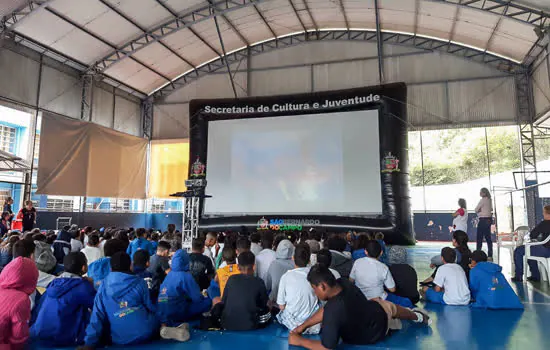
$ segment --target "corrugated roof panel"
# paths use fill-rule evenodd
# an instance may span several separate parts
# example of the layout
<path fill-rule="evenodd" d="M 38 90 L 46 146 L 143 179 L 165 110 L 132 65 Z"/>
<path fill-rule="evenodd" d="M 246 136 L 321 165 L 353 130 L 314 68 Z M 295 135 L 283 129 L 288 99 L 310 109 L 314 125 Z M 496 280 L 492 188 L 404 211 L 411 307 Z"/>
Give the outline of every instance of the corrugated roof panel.
<path fill-rule="evenodd" d="M 531 42 L 520 40 L 511 36 L 497 32 L 493 37 L 489 46 L 488 50 L 514 59 L 518 61 L 522 61 L 527 53 L 530 49 L 534 43 Z"/>
<path fill-rule="evenodd" d="M 174 78 L 183 72 L 193 68 L 186 63 L 167 49 L 158 43 L 154 43 L 139 51 L 135 54 L 133 56 L 137 58 L 142 62 L 153 68 L 163 74 L 171 78 Z"/>
<path fill-rule="evenodd" d="M 222 52 L 221 44 L 219 39 L 214 20 L 210 18 L 210 20 L 203 21 L 193 26 L 193 29 L 206 41 L 220 53 Z M 222 36 L 226 52 L 229 52 L 238 48 L 244 46 L 244 45 L 240 39 L 224 20 L 218 20 L 221 36 Z M 205 50 L 208 48 L 204 48 L 201 50 Z"/>
<path fill-rule="evenodd" d="M 163 39 L 164 43 L 194 64 L 198 65 L 217 56 L 212 50 L 202 43 L 202 41 L 188 29 L 182 29 L 170 35 Z"/>
<path fill-rule="evenodd" d="M 265 18 L 277 36 L 285 35 L 293 32 L 304 31 L 294 11 L 287 0 L 273 0 L 271 1 L 263 2 L 257 5 L 258 8 Z M 265 25 L 262 20 L 258 25 Z M 274 36 L 270 32 L 270 37 Z"/>
<path fill-rule="evenodd" d="M 90 22 L 104 14 L 110 11 L 110 9 L 98 1 L 94 0 L 91 1 L 87 0 L 57 0 L 49 3 L 48 6 L 68 17 L 75 22 L 84 25 Z"/>
<path fill-rule="evenodd" d="M 261 18 L 253 7 L 248 7 L 240 10 L 227 13 L 226 16 L 246 39 L 251 43 L 262 41 L 271 36 L 271 34 L 265 25 L 263 25 Z"/>
<path fill-rule="evenodd" d="M 445 84 L 436 84 L 411 85 L 407 87 L 407 114 L 408 120 L 414 127 L 419 128 L 423 125 L 433 125 L 450 123 L 447 114 Z"/>
<path fill-rule="evenodd" d="M 346 24 L 342 13 L 340 10 L 339 3 L 327 0 L 307 0 L 313 17 L 318 25 L 320 29 L 327 28 L 346 28 Z M 355 11 L 350 11 L 349 9 L 345 12 L 350 14 L 353 18 L 358 13 Z M 368 12 L 361 12 L 360 17 L 363 17 L 362 21 L 365 21 L 364 16 L 368 16 Z M 353 19 L 349 18 L 350 22 Z M 371 1 L 369 0 L 365 2 Z"/>
<path fill-rule="evenodd" d="M 452 28 L 456 10 L 456 6 L 452 6 L 447 4 L 443 4 L 421 1 L 418 18 L 418 28 L 417 32 L 418 34 L 436 37 L 447 40 L 450 39 L 450 32 Z"/>
<path fill-rule="evenodd" d="M 189 12 L 190 10 L 203 7 L 204 6 L 208 3 L 204 0 L 160 0 L 163 2 L 175 11 L 180 14 Z"/>
<path fill-rule="evenodd" d="M 8 15 L 17 9 L 21 7 L 26 3 L 27 3 L 27 0 L 2 0 L 0 3 L 0 17 Z"/>
<path fill-rule="evenodd" d="M 108 2 L 141 26 L 142 27 L 148 29 L 152 28 L 173 18 L 173 16 L 158 3 L 154 0 L 108 0 Z"/>
<path fill-rule="evenodd" d="M 308 0 L 292 0 L 297 12 L 307 29 L 315 29 L 312 19 L 307 10 L 306 5 L 304 2 Z"/>
<path fill-rule="evenodd" d="M 346 13 L 350 27 L 353 28 L 368 28 L 372 29 L 376 28 L 376 21 L 374 4 L 374 0 L 347 0 L 343 2 L 345 7 Z M 339 8 L 338 8 L 334 14 L 335 17 L 339 19 L 343 17 L 342 13 Z M 382 22 L 382 10 L 384 2 L 382 1 L 380 2 L 381 10 L 381 24 Z M 388 13 L 386 10 L 386 16 Z"/>
<path fill-rule="evenodd" d="M 526 41 L 533 43 L 538 39 L 537 35 L 534 31 L 532 26 L 526 24 L 512 19 L 503 18 L 499 24 L 497 32 L 504 35 L 508 35 L 521 40 Z"/>
<path fill-rule="evenodd" d="M 75 29 L 74 27 L 65 21 L 43 9 L 42 9 L 35 12 L 32 17 L 27 21 L 23 21 L 17 25 L 16 30 L 20 33 L 43 44 L 48 46 L 55 42 Z"/>
<path fill-rule="evenodd" d="M 87 64 L 91 64 L 99 58 L 104 56 L 112 50 L 110 46 L 106 45 L 100 41 L 80 30 L 75 28 L 75 29 L 62 38 L 51 44 L 52 48 L 61 52 L 62 52 L 68 56 Z"/>
<path fill-rule="evenodd" d="M 118 80 L 123 82 L 130 77 L 135 74 L 139 71 L 146 68 L 141 65 L 133 60 L 129 58 L 125 58 L 105 70 L 105 74 L 109 75 Z"/>
<path fill-rule="evenodd" d="M 547 111 L 550 106 L 550 77 L 548 67 L 548 63 L 546 58 L 537 68 L 533 73 L 532 78 L 532 83 L 533 87 L 532 89 L 534 97 L 534 102 L 536 111 L 536 115 L 539 116 Z"/>
<path fill-rule="evenodd" d="M 453 35 L 453 41 L 464 43 L 468 45 L 482 49 L 485 49 L 490 38 L 494 28 L 498 22 L 499 17 L 477 10 L 465 8 L 460 8 Z"/>
<path fill-rule="evenodd" d="M 160 86 L 164 85 L 167 81 L 153 72 L 147 69 L 143 69 L 124 81 L 123 82 L 131 86 L 148 94 L 152 92 Z"/>

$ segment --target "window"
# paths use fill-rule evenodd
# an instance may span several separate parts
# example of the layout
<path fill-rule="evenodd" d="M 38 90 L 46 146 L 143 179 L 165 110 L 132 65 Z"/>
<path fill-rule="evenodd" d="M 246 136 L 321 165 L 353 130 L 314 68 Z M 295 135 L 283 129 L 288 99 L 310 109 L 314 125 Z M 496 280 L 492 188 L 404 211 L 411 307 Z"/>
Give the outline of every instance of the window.
<path fill-rule="evenodd" d="M 46 209 L 50 211 L 73 211 L 74 201 L 73 199 L 67 199 L 51 197 L 47 197 L 47 205 Z"/>
<path fill-rule="evenodd" d="M 6 189 L 0 189 L 0 203 L 2 203 L 3 204 L 7 198 L 12 196 L 11 191 L 12 190 Z"/>
<path fill-rule="evenodd" d="M 149 208 L 149 212 L 154 213 L 177 212 L 182 212 L 182 200 L 170 200 L 156 199 L 152 199 L 148 201 Z"/>
<path fill-rule="evenodd" d="M 0 125 L 0 150 L 13 154 L 15 154 L 16 136 L 16 129 L 5 125 Z"/>

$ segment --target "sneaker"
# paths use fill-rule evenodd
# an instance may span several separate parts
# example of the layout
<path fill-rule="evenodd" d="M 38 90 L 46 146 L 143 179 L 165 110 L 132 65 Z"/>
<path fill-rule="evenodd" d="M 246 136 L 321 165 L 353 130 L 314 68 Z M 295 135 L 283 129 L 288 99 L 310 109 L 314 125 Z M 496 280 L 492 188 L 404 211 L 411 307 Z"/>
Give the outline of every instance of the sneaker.
<path fill-rule="evenodd" d="M 534 278 L 530 276 L 531 277 L 527 277 L 527 280 L 531 282 L 540 282 L 540 278 Z"/>
<path fill-rule="evenodd" d="M 412 310 L 415 313 L 421 314 L 423 318 L 422 324 L 427 326 L 431 326 L 432 322 L 431 318 L 430 318 L 426 312 L 420 309 L 416 308 Z"/>
<path fill-rule="evenodd" d="M 162 327 L 160 331 L 160 336 L 164 339 L 169 339 L 176 340 L 180 342 L 185 342 L 189 340 L 190 338 L 189 328 L 189 324 L 185 323 L 177 327 Z"/>
<path fill-rule="evenodd" d="M 523 282 L 523 278 L 521 277 L 513 277 L 512 276 L 511 281 L 521 283 Z"/>

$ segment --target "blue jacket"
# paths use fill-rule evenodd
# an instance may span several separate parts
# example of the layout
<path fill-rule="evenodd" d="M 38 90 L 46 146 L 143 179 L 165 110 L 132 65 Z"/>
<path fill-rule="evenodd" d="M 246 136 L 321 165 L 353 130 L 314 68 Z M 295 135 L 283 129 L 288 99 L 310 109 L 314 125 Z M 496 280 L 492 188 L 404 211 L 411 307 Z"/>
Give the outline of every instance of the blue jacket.
<path fill-rule="evenodd" d="M 133 240 L 129 245 L 126 251 L 126 252 L 133 260 L 133 255 L 139 250 L 146 250 L 149 254 L 151 256 L 155 254 L 156 252 L 151 242 L 150 242 L 145 238 L 141 237 Z"/>
<path fill-rule="evenodd" d="M 41 344 L 51 347 L 60 347 L 81 345 L 84 341 L 85 331 L 90 319 L 90 311 L 93 307 L 96 292 L 92 285 L 89 281 L 79 277 L 63 277 L 53 280 L 40 300 L 40 306 L 37 318 L 30 331 L 31 337 L 37 340 Z"/>
<path fill-rule="evenodd" d="M 512 289 L 501 272 L 503 267 L 490 262 L 479 262 L 474 268 L 470 270 L 470 281 L 469 281 L 472 297 L 475 301 L 471 307 L 494 309 L 522 309 L 524 308 L 518 297 Z"/>
<path fill-rule="evenodd" d="M 88 277 L 92 278 L 94 282 L 94 286 L 97 291 L 103 281 L 111 271 L 110 262 L 111 257 L 105 257 L 97 260 L 90 264 L 88 268 L 88 274 L 87 272 Z"/>
<path fill-rule="evenodd" d="M 170 326 L 175 325 L 187 320 L 193 316 L 193 310 L 196 308 L 191 305 L 205 304 L 211 301 L 202 295 L 199 286 L 189 271 L 189 255 L 185 251 L 180 249 L 174 255 L 172 259 L 171 271 L 169 272 L 161 286 L 157 305 L 159 318 L 162 323 L 166 323 Z"/>
<path fill-rule="evenodd" d="M 92 346 L 104 345 L 102 340 L 109 337 L 115 345 L 126 345 L 140 343 L 150 340 L 153 336 L 158 335 L 160 325 L 155 314 L 155 309 L 150 299 L 149 293 L 146 282 L 142 279 L 132 274 L 119 272 L 111 272 L 105 279 L 101 285 L 96 296 L 90 322 L 86 330 L 85 345 Z"/>
<path fill-rule="evenodd" d="M 144 279 L 147 278 L 151 278 L 153 277 L 152 273 L 145 268 L 141 267 L 133 267 L 133 274 L 137 276 Z"/>
<path fill-rule="evenodd" d="M 354 261 L 359 259 L 362 258 L 367 257 L 367 256 L 364 249 L 357 249 L 352 252 L 352 257 Z"/>

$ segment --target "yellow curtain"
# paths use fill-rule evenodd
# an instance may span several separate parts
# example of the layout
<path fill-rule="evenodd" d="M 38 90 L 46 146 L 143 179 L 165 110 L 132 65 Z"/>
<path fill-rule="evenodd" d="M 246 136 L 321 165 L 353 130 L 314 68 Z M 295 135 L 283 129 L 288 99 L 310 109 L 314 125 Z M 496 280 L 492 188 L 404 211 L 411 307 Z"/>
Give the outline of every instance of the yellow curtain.
<path fill-rule="evenodd" d="M 185 181 L 188 177 L 189 155 L 189 139 L 176 139 L 174 140 L 153 140 L 151 143 L 151 150 L 148 198 L 173 198 L 168 195 L 186 190 Z"/>

